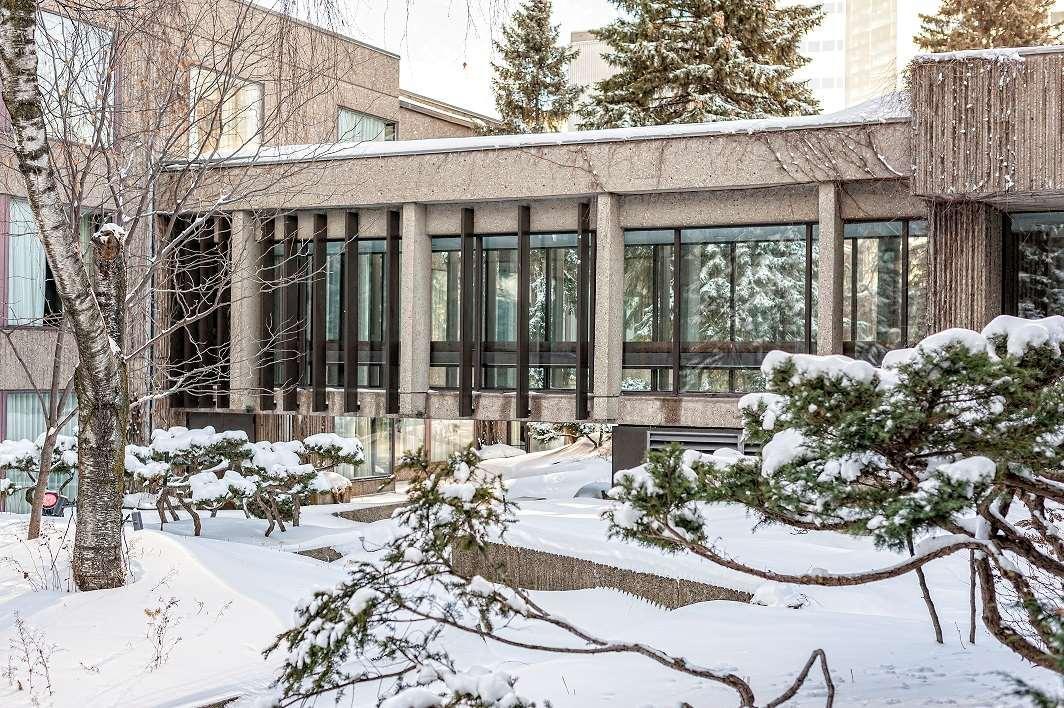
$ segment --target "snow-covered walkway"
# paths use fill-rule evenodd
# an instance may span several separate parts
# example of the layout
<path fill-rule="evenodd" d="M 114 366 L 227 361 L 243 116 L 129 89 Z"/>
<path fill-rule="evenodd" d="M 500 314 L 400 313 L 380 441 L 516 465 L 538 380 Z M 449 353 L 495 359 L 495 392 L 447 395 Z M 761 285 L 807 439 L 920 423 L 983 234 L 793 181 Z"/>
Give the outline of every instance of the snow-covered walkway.
<path fill-rule="evenodd" d="M 190 524 L 183 522 L 128 534 L 135 581 L 120 590 L 87 593 L 35 590 L 43 555 L 23 540 L 25 516 L 0 515 L 0 706 L 50 706 L 79 708 L 200 706 L 230 695 L 252 696 L 271 681 L 278 659 L 263 659 L 261 652 L 292 620 L 292 607 L 315 588 L 333 585 L 344 577 L 344 564 L 371 556 L 363 545 L 387 540 L 393 529 L 391 520 L 362 525 L 333 515 L 342 507 L 307 507 L 301 527 L 263 539 L 263 523 L 229 511 L 203 521 L 206 538 L 190 538 Z M 734 667 L 762 696 L 779 693 L 815 647 L 825 648 L 838 687 L 837 706 L 1019 706 L 1000 671 L 1053 687 L 1054 677 L 1026 665 L 980 630 L 977 645 L 967 644 L 967 576 L 964 557 L 933 563 L 927 570 L 946 633 L 946 645 L 935 644 L 914 577 L 851 589 L 803 589 L 810 602 L 800 610 L 717 601 L 668 611 L 609 589 L 535 593 L 539 602 L 602 636 L 645 640 L 704 665 Z M 514 486 L 526 479 L 524 497 L 555 497 L 522 501 L 518 523 L 507 536 L 511 543 L 637 570 L 756 591 L 761 583 L 688 556 L 672 556 L 607 539 L 601 513 L 610 502 L 568 498 L 580 485 L 608 474 L 608 461 L 586 456 L 583 464 L 564 454 L 529 457 L 540 474 L 505 457 L 491 463 L 511 466 Z M 732 705 L 733 696 L 715 687 L 665 671 L 639 657 L 586 658 L 515 650 L 454 633 L 446 635 L 447 646 L 461 663 L 508 670 L 519 677 L 518 690 L 527 697 L 561 707 L 672 705 L 684 700 L 696 706 Z M 816 566 L 837 572 L 890 563 L 897 557 L 858 539 L 827 533 L 795 533 L 771 526 L 753 531 L 754 522 L 738 507 L 719 507 L 710 514 L 724 550 L 755 563 L 793 571 Z M 331 565 L 289 552 L 328 545 L 340 549 L 347 557 Z M 32 678 L 20 656 L 37 644 L 47 657 L 48 677 L 39 662 Z M 823 693 L 813 681 L 792 705 L 821 706 Z M 377 688 L 364 688 L 343 705 L 376 705 Z M 517 625 L 509 630 L 527 637 L 551 638 L 554 629 Z M 48 523 L 50 535 L 61 537 L 66 519 Z M 380 495 L 373 503 L 395 501 L 396 495 Z M 66 586 L 62 561 L 56 585 Z"/>

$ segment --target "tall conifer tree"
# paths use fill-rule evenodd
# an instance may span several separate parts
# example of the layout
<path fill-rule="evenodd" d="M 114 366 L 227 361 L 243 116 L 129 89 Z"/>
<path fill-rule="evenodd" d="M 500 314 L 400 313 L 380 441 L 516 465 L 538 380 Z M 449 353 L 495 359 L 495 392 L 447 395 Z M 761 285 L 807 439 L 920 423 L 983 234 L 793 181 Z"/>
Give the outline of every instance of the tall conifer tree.
<path fill-rule="evenodd" d="M 573 112 L 580 95 L 580 89 L 569 82 L 568 66 L 578 52 L 560 46 L 558 26 L 551 24 L 552 0 L 526 0 L 503 30 L 503 40 L 493 44 L 500 57 L 500 62 L 492 64 L 495 74 L 493 81 L 496 105 L 503 122 L 498 132 L 515 133 L 548 132 L 558 130 Z"/>
<path fill-rule="evenodd" d="M 1060 23 L 1050 23 L 1049 16 L 1055 0 L 944 0 L 937 15 L 920 15 L 921 29 L 915 38 L 916 44 L 926 51 L 940 52 L 1003 47 L 1037 46 L 1051 44 L 1059 40 Z"/>
<path fill-rule="evenodd" d="M 593 33 L 612 48 L 604 57 L 619 70 L 614 76 L 597 83 L 581 112 L 586 128 L 602 128 L 815 114 L 820 106 L 805 82 L 793 80 L 793 73 L 809 61 L 799 53 L 800 39 L 820 22 L 824 14 L 820 6 L 777 6 L 777 0 L 611 0 L 621 11 L 621 18 Z"/>

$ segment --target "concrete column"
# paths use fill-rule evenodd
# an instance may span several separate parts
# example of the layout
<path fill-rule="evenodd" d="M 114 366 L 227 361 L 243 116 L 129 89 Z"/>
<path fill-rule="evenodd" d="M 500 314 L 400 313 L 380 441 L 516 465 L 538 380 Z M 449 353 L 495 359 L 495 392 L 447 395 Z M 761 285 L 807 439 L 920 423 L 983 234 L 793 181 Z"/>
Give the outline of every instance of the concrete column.
<path fill-rule="evenodd" d="M 402 209 L 402 252 L 400 282 L 401 293 L 400 330 L 400 373 L 399 386 L 401 415 L 424 416 L 429 380 L 431 329 L 431 241 L 427 232 L 426 206 L 414 203 L 405 203 Z"/>
<path fill-rule="evenodd" d="M 843 255 L 843 230 L 838 183 L 819 183 L 819 237 L 817 335 L 817 354 L 842 354 L 844 337 L 842 324 L 843 316 L 843 278 L 845 267 Z"/>
<path fill-rule="evenodd" d="M 624 240 L 620 220 L 620 199 L 617 194 L 605 193 L 597 196 L 596 241 L 596 273 L 592 274 L 596 293 L 596 308 L 593 324 L 595 336 L 594 375 L 592 402 L 592 417 L 599 420 L 613 420 L 617 418 L 621 388 L 624 327 Z"/>
<path fill-rule="evenodd" d="M 230 324 L 231 345 L 230 354 L 230 408 L 237 410 L 248 410 L 257 409 L 258 399 L 258 360 L 261 344 L 259 340 L 261 315 L 260 278 L 258 271 L 262 260 L 263 248 L 259 240 L 259 221 L 251 211 L 238 211 L 231 214 L 231 270 L 232 274 Z"/>

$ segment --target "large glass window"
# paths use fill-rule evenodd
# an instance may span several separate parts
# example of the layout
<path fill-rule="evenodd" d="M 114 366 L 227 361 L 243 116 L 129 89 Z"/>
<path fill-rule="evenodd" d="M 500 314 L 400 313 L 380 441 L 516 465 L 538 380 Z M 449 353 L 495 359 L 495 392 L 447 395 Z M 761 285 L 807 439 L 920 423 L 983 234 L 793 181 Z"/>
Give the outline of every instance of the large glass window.
<path fill-rule="evenodd" d="M 453 453 L 461 451 L 473 442 L 475 424 L 469 420 L 429 420 L 374 418 L 347 416 L 335 417 L 335 430 L 339 435 L 359 437 L 364 447 L 366 461 L 357 470 L 345 465 L 340 467 L 339 472 L 351 478 L 382 477 L 392 474 L 404 454 L 424 447 L 431 461 L 444 461 Z"/>
<path fill-rule="evenodd" d="M 558 234 L 534 234 L 530 236 L 530 254 L 529 267 L 530 289 L 529 308 L 530 389 L 575 389 L 576 381 L 577 299 L 579 264 L 576 233 Z"/>
<path fill-rule="evenodd" d="M 40 396 L 34 391 L 10 391 L 1 394 L 6 429 L 2 431 L 3 439 L 18 440 L 35 440 L 46 432 L 46 414 L 42 407 L 42 397 L 44 405 L 48 405 L 50 400 L 50 392 L 42 392 Z M 22 493 L 6 498 L 6 511 L 16 513 L 29 513 L 30 507 Z M 26 487 L 33 483 L 30 477 L 23 472 L 9 471 L 5 474 L 18 487 Z M 67 481 L 67 475 L 54 473 L 49 476 L 48 485 L 50 489 L 57 489 Z M 76 406 L 76 401 L 72 393 L 63 398 L 62 414 L 65 415 L 73 411 Z M 60 431 L 64 435 L 77 435 L 77 419 L 75 414 Z M 77 480 L 73 479 L 63 490 L 64 495 L 72 499 L 76 497 Z"/>
<path fill-rule="evenodd" d="M 9 238 L 7 246 L 8 268 L 6 288 L 7 292 L 7 324 L 12 325 L 55 325 L 59 323 L 61 306 L 51 271 L 48 265 L 43 244 L 38 236 L 36 225 L 27 200 L 11 197 L 8 210 Z"/>
<path fill-rule="evenodd" d="M 624 270 L 625 297 L 624 308 L 625 341 L 624 345 L 622 389 L 632 391 L 672 391 L 673 314 L 675 293 L 674 280 L 674 252 L 675 234 L 673 230 L 631 231 L 625 233 Z"/>
<path fill-rule="evenodd" d="M 431 322 L 431 353 L 430 386 L 437 388 L 454 388 L 458 386 L 461 343 L 461 264 L 460 237 L 433 237 L 432 242 Z"/>
<path fill-rule="evenodd" d="M 578 258 L 576 233 L 529 234 L 529 389 L 575 389 Z M 478 341 L 481 380 L 480 389 L 511 389 L 516 387 L 516 363 L 518 324 L 518 256 L 516 235 L 487 235 L 478 237 L 480 260 L 478 288 L 479 292 L 480 329 Z M 461 349 L 461 241 L 459 237 L 440 236 L 432 238 L 432 346 L 430 384 L 434 387 L 457 387 Z"/>
<path fill-rule="evenodd" d="M 897 220 L 886 222 L 868 222 L 846 223 L 844 232 L 843 325 L 845 338 L 844 350 L 848 355 L 878 363 L 887 351 L 914 343 L 924 336 L 926 328 L 927 223 L 921 220 Z"/>
<path fill-rule="evenodd" d="M 482 389 L 501 389 L 515 388 L 516 382 L 518 260 L 515 236 L 484 236 L 480 240 L 483 257 L 482 272 L 483 296 L 481 341 L 482 345 Z"/>
<path fill-rule="evenodd" d="M 52 139 L 85 144 L 92 143 L 98 134 L 109 135 L 114 93 L 112 63 L 110 55 L 111 35 L 107 30 L 47 12 L 40 14 L 38 52 L 38 75 L 44 106 L 47 131 Z"/>
<path fill-rule="evenodd" d="M 802 352 L 812 348 L 816 329 L 816 225 L 786 225 L 635 231 L 625 234 L 625 341 L 623 390 L 632 391 L 669 391 L 721 393 L 757 390 L 763 387 L 759 370 L 764 354 L 773 349 Z"/>
<path fill-rule="evenodd" d="M 346 108 L 340 107 L 338 113 L 338 141 L 343 142 L 389 141 L 396 139 L 396 123 L 361 112 Z"/>
<path fill-rule="evenodd" d="M 1009 310 L 1024 318 L 1037 318 L 1064 314 L 1064 212 L 1011 214 L 1009 218 L 1010 228 L 1009 248 L 1007 262 L 1012 273 L 1006 272 L 1006 295 L 1012 299 Z"/>
<path fill-rule="evenodd" d="M 386 242 L 382 239 L 358 239 L 359 292 L 357 296 L 359 340 L 358 351 L 358 386 L 376 388 L 382 386 L 383 343 L 385 322 L 384 293 L 385 255 Z M 331 240 L 326 242 L 326 348 L 326 385 L 332 387 L 342 387 L 344 375 L 344 327 L 343 304 L 345 295 L 344 258 L 345 241 Z M 313 294 L 307 278 L 311 271 L 315 244 L 309 240 L 300 240 L 296 256 L 296 264 L 299 311 L 297 321 L 303 324 L 300 350 L 294 354 L 300 361 L 301 385 L 309 385 L 311 380 L 312 325 L 310 320 Z M 284 245 L 278 242 L 273 251 L 274 278 L 284 282 Z M 281 324 L 284 287 L 275 291 L 273 321 Z M 283 365 L 276 367 L 275 379 L 279 385 L 285 380 Z M 283 333 L 277 332 L 279 350 L 285 345 Z M 282 362 L 288 353 L 282 352 Z"/>
<path fill-rule="evenodd" d="M 193 68 L 190 73 L 191 106 L 190 149 L 194 156 L 227 156 L 256 150 L 261 144 L 261 108 L 263 93 L 262 84 L 203 68 Z"/>

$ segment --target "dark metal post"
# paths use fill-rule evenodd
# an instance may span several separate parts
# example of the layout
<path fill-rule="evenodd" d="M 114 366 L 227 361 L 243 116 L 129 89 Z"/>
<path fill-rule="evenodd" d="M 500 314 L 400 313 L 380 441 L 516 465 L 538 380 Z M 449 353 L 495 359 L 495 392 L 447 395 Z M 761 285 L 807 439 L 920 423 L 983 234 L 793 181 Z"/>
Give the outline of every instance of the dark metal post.
<path fill-rule="evenodd" d="M 285 281 L 283 286 L 281 323 L 284 359 L 283 367 L 284 373 L 282 404 L 282 410 L 293 411 L 298 409 L 298 387 L 300 380 L 300 339 L 303 335 L 299 315 L 300 304 L 299 300 L 300 282 L 303 275 L 299 255 L 298 219 L 294 213 L 283 217 L 284 231 L 284 271 Z"/>
<path fill-rule="evenodd" d="M 680 394 L 681 350 L 681 325 L 683 317 L 681 276 L 682 272 L 681 239 L 681 233 L 679 229 L 674 229 L 673 276 L 673 304 L 672 361 L 672 394 Z"/>
<path fill-rule="evenodd" d="M 529 398 L 529 352 L 530 250 L 530 209 L 526 204 L 518 208 L 517 255 L 518 287 L 516 308 L 517 312 L 517 348 L 515 418 L 521 419 L 528 418 L 530 413 Z"/>
<path fill-rule="evenodd" d="M 474 258 L 475 243 L 474 226 L 474 209 L 463 207 L 461 223 L 461 270 L 460 293 L 461 300 L 460 323 L 460 336 L 461 352 L 459 372 L 459 416 L 468 417 L 473 415 L 473 358 L 477 311 L 474 284 L 475 265 Z"/>
<path fill-rule="evenodd" d="M 589 381 L 589 340 L 590 274 L 591 248 L 590 221 L 590 204 L 580 203 L 578 209 L 578 265 L 576 302 L 576 381 L 575 420 L 584 420 L 589 419 L 588 391 Z"/>
<path fill-rule="evenodd" d="M 274 410 L 276 405 L 274 393 L 275 383 L 275 368 L 276 350 L 274 313 L 275 291 L 277 276 L 273 252 L 275 244 L 276 220 L 272 215 L 263 220 L 261 226 L 261 240 L 263 257 L 262 266 L 262 286 L 260 304 L 260 346 L 262 359 L 259 371 L 260 399 L 259 406 L 260 410 Z"/>
<path fill-rule="evenodd" d="M 909 347 L 909 271 L 910 267 L 909 256 L 910 224 L 908 219 L 902 221 L 903 231 L 901 244 L 900 285 L 900 321 L 902 336 L 902 347 Z"/>
<path fill-rule="evenodd" d="M 358 374 L 359 314 L 358 310 L 359 272 L 358 241 L 359 217 L 357 212 L 347 212 L 346 217 L 345 240 L 343 260 L 344 284 L 343 326 L 344 338 L 344 412 L 351 413 L 358 413 Z"/>
<path fill-rule="evenodd" d="M 187 258 L 185 245 L 183 244 L 176 249 L 172 277 L 172 293 L 170 297 L 170 317 L 172 322 L 177 322 L 185 318 L 185 310 L 182 300 L 187 295 L 190 276 L 185 263 Z M 185 370 L 187 355 L 186 349 L 187 327 L 173 329 L 169 337 L 169 365 L 171 382 L 179 382 Z M 161 227 L 165 233 L 169 230 L 169 239 L 181 234 L 183 221 L 179 216 L 172 217 L 161 217 L 162 223 Z M 182 383 L 172 396 L 172 402 L 175 407 L 183 407 L 188 405 L 188 397 Z"/>
<path fill-rule="evenodd" d="M 327 216 L 323 213 L 314 215 L 313 248 L 311 331 L 311 352 L 312 366 L 311 377 L 313 389 L 312 400 L 312 410 L 318 412 L 327 410 L 326 392 L 327 356 L 326 334 L 327 286 L 326 280 L 327 246 L 326 238 L 327 226 Z"/>
<path fill-rule="evenodd" d="M 805 348 L 807 353 L 814 353 L 812 345 L 813 335 L 812 319 L 813 301 L 813 272 L 812 268 L 813 258 L 813 224 L 807 224 L 805 238 L 805 286 L 804 290 L 805 316 Z"/>
<path fill-rule="evenodd" d="M 232 256 L 231 249 L 231 240 L 232 224 L 230 215 L 221 215 L 217 221 L 217 247 L 220 258 L 218 272 L 221 277 L 219 299 L 220 304 L 216 314 L 214 329 L 218 342 L 218 380 L 216 404 L 218 408 L 229 408 L 229 396 L 231 375 L 230 356 L 232 346 L 231 309 Z M 229 270 L 225 272 L 227 263 Z"/>
<path fill-rule="evenodd" d="M 399 393 L 398 389 L 399 369 L 399 331 L 400 319 L 399 296 L 399 272 L 401 213 L 397 210 L 389 210 L 387 227 L 385 284 L 386 296 L 386 314 L 384 347 L 385 359 L 384 363 L 385 413 L 394 414 L 399 413 Z"/>

